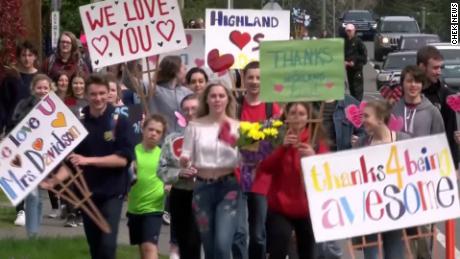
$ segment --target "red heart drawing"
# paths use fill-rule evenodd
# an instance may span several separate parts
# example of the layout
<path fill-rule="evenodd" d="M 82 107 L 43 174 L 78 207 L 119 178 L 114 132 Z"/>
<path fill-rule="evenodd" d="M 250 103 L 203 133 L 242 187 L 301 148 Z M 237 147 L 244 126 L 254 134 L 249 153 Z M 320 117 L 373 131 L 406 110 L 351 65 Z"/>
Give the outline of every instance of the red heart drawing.
<path fill-rule="evenodd" d="M 250 41 L 251 39 L 251 37 L 249 33 L 242 33 L 239 31 L 235 30 L 231 32 L 229 37 L 231 42 L 235 45 L 242 50 Z"/>
<path fill-rule="evenodd" d="M 234 64 L 234 58 L 232 54 L 225 54 L 221 56 L 220 57 L 219 50 L 217 49 L 213 49 L 208 53 L 207 58 L 207 62 L 212 71 L 217 73 L 228 69 Z"/>
<path fill-rule="evenodd" d="M 19 154 L 17 154 L 14 158 L 14 159 L 10 161 L 10 164 L 11 166 L 19 168 L 22 167 L 22 162 L 21 158 Z"/>
<path fill-rule="evenodd" d="M 353 104 L 346 107 L 345 109 L 345 113 L 346 117 L 355 128 L 359 128 L 362 126 L 363 120 L 363 112 L 365 105 L 366 107 L 366 102 L 364 101 L 360 103 L 359 107 Z"/>
<path fill-rule="evenodd" d="M 183 136 L 181 137 L 175 138 L 172 142 L 172 151 L 173 155 L 177 158 L 180 158 L 182 150 L 183 143 L 184 139 Z"/>
<path fill-rule="evenodd" d="M 190 46 L 192 42 L 193 37 L 192 36 L 191 34 L 186 34 L 187 45 Z"/>
<path fill-rule="evenodd" d="M 165 22 L 166 21 L 161 21 L 157 23 L 156 27 L 161 36 L 168 41 L 170 41 L 173 35 L 175 28 L 175 24 L 173 20 L 168 20 Z"/>
<path fill-rule="evenodd" d="M 196 58 L 195 61 L 194 60 L 196 66 L 200 68 L 204 66 L 204 59 L 202 59 Z"/>
<path fill-rule="evenodd" d="M 334 87 L 335 83 L 331 81 L 329 81 L 325 83 L 324 86 L 328 89 L 330 89 Z"/>
<path fill-rule="evenodd" d="M 456 94 L 454 95 L 450 95 L 448 96 L 446 101 L 449 106 L 452 110 L 456 112 L 460 112 L 460 95 Z"/>
<path fill-rule="evenodd" d="M 91 42 L 91 43 L 95 50 L 102 56 L 103 56 L 108 47 L 108 40 L 107 36 L 103 35 L 95 39 L 94 37 Z"/>
<path fill-rule="evenodd" d="M 388 126 L 390 130 L 398 132 L 402 130 L 403 126 L 403 118 L 399 116 L 396 117 L 396 116 L 392 114 L 388 123 Z"/>
<path fill-rule="evenodd" d="M 275 84 L 274 87 L 274 91 L 279 92 L 279 93 L 283 91 L 284 90 L 284 86 L 281 84 Z"/>
<path fill-rule="evenodd" d="M 33 142 L 32 147 L 33 149 L 37 151 L 41 151 L 43 147 L 43 140 L 42 138 L 38 138 Z"/>

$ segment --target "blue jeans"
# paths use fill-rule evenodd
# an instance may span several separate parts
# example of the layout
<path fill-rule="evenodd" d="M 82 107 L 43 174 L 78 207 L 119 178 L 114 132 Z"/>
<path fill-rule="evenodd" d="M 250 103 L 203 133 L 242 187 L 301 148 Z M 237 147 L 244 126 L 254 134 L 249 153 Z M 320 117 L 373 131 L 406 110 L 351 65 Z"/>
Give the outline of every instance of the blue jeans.
<path fill-rule="evenodd" d="M 239 185 L 235 178 L 231 177 L 224 180 L 210 183 L 198 181 L 194 189 L 192 205 L 203 245 L 206 259 L 230 259 L 231 255 L 233 238 L 237 228 L 238 220 L 238 210 L 241 199 L 241 190 Z"/>
<path fill-rule="evenodd" d="M 239 204 L 238 209 L 238 220 L 237 227 L 232 246 L 232 251 L 233 259 L 248 259 L 248 193 L 242 193 Z"/>
<path fill-rule="evenodd" d="M 25 200 L 25 209 L 26 225 L 26 229 L 28 237 L 34 237 L 38 234 L 42 219 L 42 202 L 40 198 L 40 192 L 38 188 L 29 193 Z"/>
<path fill-rule="evenodd" d="M 123 196 L 106 199 L 100 199 L 92 198 L 95 205 L 100 211 L 103 217 L 105 218 L 111 229 L 111 233 L 107 234 L 102 231 L 84 212 L 83 217 L 84 229 L 91 256 L 94 259 L 115 259 L 116 257 L 117 238 L 119 222 L 120 220 L 123 202 Z"/>
<path fill-rule="evenodd" d="M 400 258 L 405 258 L 404 245 L 402 239 L 402 230 L 394 230 L 382 233 L 381 232 L 382 237 L 383 247 L 383 254 L 385 259 Z M 379 258 L 378 253 L 378 246 L 374 246 L 372 247 L 368 247 L 363 249 L 365 259 L 375 259 Z M 378 240 L 376 235 L 371 235 L 366 237 L 366 242 Z"/>

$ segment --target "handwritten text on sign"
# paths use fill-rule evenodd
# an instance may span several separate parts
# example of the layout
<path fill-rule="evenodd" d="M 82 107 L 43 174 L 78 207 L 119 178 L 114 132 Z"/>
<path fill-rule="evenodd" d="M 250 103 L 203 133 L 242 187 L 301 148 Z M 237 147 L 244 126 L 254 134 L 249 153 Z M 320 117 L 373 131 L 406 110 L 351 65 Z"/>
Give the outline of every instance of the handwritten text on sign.
<path fill-rule="evenodd" d="M 260 59 L 261 65 L 261 99 L 268 102 L 312 101 L 344 99 L 344 90 L 345 70 L 343 64 L 343 40 L 339 39 L 325 39 L 323 40 L 315 40 L 305 41 L 301 40 L 293 41 L 284 41 L 262 42 L 261 47 Z"/>
<path fill-rule="evenodd" d="M 88 40 L 88 45 L 93 67 L 97 68 L 141 58 L 187 47 L 182 20 L 179 7 L 176 0 L 111 0 L 91 4 L 80 7 L 80 13 L 85 33 Z"/>
<path fill-rule="evenodd" d="M 226 69 L 231 67 L 241 69 L 248 63 L 254 60 L 259 60 L 259 45 L 261 41 L 280 40 L 289 40 L 290 26 L 290 16 L 289 11 L 248 10 L 221 9 L 206 9 L 206 57 L 207 65 L 215 72 L 219 72 L 220 68 Z"/>
<path fill-rule="evenodd" d="M 60 99 L 53 93 L 51 93 L 32 109 L 32 110 L 4 139 L 0 145 L 0 186 L 13 204 L 16 205 L 42 181 L 54 167 L 58 165 L 87 135 L 87 131 L 75 116 Z"/>
<path fill-rule="evenodd" d="M 317 242 L 340 239 L 437 222 L 455 218 L 460 216 L 460 208 L 456 175 L 447 140 L 444 134 L 431 136 L 326 155 L 316 156 L 302 159 L 302 166 L 315 238 Z"/>

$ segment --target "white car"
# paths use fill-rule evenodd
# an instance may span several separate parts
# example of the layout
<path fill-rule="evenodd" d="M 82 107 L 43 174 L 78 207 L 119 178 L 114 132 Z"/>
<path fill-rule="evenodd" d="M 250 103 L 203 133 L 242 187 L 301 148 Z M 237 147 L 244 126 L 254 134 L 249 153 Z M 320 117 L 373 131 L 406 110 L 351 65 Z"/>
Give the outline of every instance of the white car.
<path fill-rule="evenodd" d="M 452 43 L 441 42 L 443 43 L 431 43 L 428 45 L 435 46 L 441 53 L 445 61 L 456 61 L 460 62 L 460 45 L 456 46 L 450 44 Z"/>

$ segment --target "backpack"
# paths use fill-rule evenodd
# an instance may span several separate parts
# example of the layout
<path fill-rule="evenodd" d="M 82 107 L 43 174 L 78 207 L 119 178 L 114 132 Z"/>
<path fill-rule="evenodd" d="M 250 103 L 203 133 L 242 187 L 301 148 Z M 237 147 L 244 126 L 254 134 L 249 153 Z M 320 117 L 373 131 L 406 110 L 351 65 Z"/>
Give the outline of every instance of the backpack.
<path fill-rule="evenodd" d="M 244 103 L 244 96 L 239 96 L 237 99 L 237 114 L 236 114 L 238 119 L 241 119 L 243 103 Z M 273 114 L 273 103 L 265 103 L 265 115 L 266 119 L 268 119 L 272 118 Z"/>

